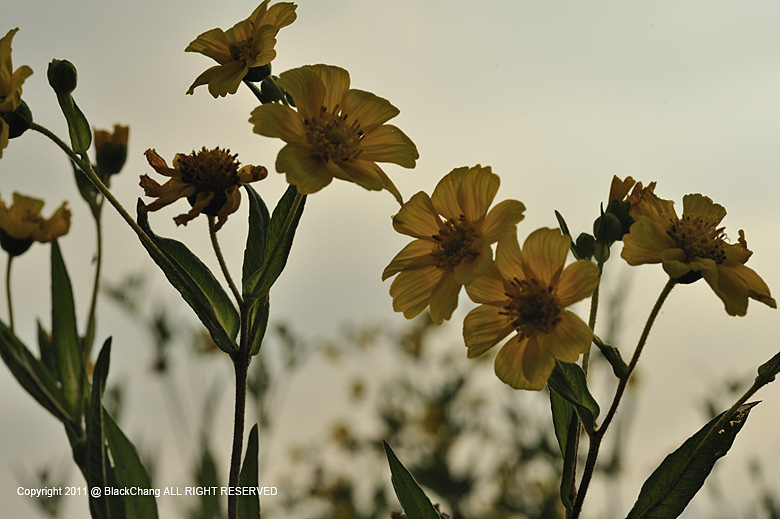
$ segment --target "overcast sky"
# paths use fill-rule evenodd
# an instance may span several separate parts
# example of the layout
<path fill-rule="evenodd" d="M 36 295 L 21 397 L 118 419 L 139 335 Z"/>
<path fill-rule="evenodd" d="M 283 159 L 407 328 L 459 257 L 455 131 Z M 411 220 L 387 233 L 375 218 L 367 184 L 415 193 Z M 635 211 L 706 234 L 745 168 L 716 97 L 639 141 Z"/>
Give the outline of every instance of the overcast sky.
<path fill-rule="evenodd" d="M 430 192 L 442 176 L 457 166 L 490 165 L 503 181 L 496 200 L 515 197 L 527 205 L 526 219 L 518 226 L 521 239 L 539 226 L 555 226 L 554 208 L 563 213 L 574 232 L 588 230 L 614 174 L 658 183 L 657 193 L 681 206 L 682 195 L 699 191 L 727 208 L 726 231 L 733 240 L 743 228 L 754 255 L 749 262 L 777 295 L 780 288 L 777 193 L 780 186 L 780 4 L 773 2 L 587 2 L 300 0 L 297 22 L 279 32 L 274 72 L 320 62 L 348 68 L 353 86 L 385 97 L 402 111 L 393 122 L 415 141 L 421 154 L 416 169 L 385 168 L 406 199 L 421 189 Z M 202 86 L 191 97 L 184 94 L 196 76 L 214 63 L 208 57 L 182 51 L 198 34 L 215 27 L 226 29 L 250 14 L 257 4 L 251 1 L 182 1 L 153 2 L 12 0 L 3 15 L 2 33 L 19 26 L 13 45 L 14 66 L 31 65 L 35 74 L 24 84 L 24 96 L 37 122 L 64 136 L 67 130 L 45 76 L 51 58 L 70 59 L 80 71 L 75 98 L 93 126 L 106 129 L 117 123 L 130 125 L 130 155 L 123 173 L 113 182 L 118 198 L 131 209 L 141 192 L 137 176 L 150 172 L 142 151 L 153 147 L 169 162 L 175 153 L 216 146 L 229 147 L 245 163 L 266 164 L 272 174 L 257 187 L 271 206 L 285 188 L 284 177 L 272 171 L 281 141 L 255 136 L 246 120 L 257 103 L 248 89 L 215 101 Z M 746 318 L 728 317 L 720 302 L 703 282 L 676 288 L 656 324 L 643 358 L 634 436 L 629 446 L 631 476 L 625 499 L 635 497 L 642 480 L 664 456 L 703 424 L 700 402 L 721 380 L 747 376 L 776 352 L 777 312 L 752 301 Z M 288 267 L 273 293 L 272 319 L 289 319 L 309 337 L 332 336 L 342 323 L 371 322 L 401 323 L 404 317 L 394 314 L 381 271 L 408 239 L 393 232 L 390 218 L 399 207 L 388 192 L 367 192 L 355 185 L 335 182 L 309 199 Z M 73 209 L 73 228 L 62 245 L 80 299 L 79 314 L 84 319 L 91 285 L 92 223 L 76 192 L 69 167 L 61 152 L 39 135 L 30 133 L 11 142 L 0 162 L 0 194 L 6 202 L 15 190 L 47 200 L 46 215 L 67 198 Z M 37 466 L 66 450 L 62 430 L 18 388 L 5 368 L 0 368 L 0 467 L 0 501 L 28 516 L 29 504 L 15 495 L 19 467 Z M 730 500 L 746 500 L 745 461 L 757 455 L 770 467 L 780 462 L 779 422 L 780 386 L 768 387 L 727 459 L 715 469 Z M 48 324 L 48 247 L 36 246 L 14 265 L 17 333 L 33 345 L 36 316 Z M 631 269 L 617 261 L 606 270 L 607 292 L 630 270 L 628 312 L 617 344 L 628 358 L 643 323 L 666 278 L 658 265 Z M 107 207 L 105 275 L 114 281 L 151 263 L 135 237 Z M 176 229 L 171 218 L 185 210 L 183 201 L 150 216 L 154 230 L 187 242 L 210 259 L 204 220 Z M 219 233 L 229 262 L 238 273 L 246 231 L 244 207 Z M 115 336 L 113 376 L 122 379 L 122 364 L 143 369 L 150 349 Z M 464 294 L 454 320 L 446 325 L 457 338 L 462 317 L 471 306 Z M 303 398 L 323 381 L 313 377 L 292 395 Z M 99 322 L 98 337 L 117 335 L 109 318 Z M 160 282 L 158 296 L 179 303 L 178 297 Z M 547 398 L 541 394 L 519 393 L 518 398 Z M 0 315 L 8 316 L 4 299 Z"/>

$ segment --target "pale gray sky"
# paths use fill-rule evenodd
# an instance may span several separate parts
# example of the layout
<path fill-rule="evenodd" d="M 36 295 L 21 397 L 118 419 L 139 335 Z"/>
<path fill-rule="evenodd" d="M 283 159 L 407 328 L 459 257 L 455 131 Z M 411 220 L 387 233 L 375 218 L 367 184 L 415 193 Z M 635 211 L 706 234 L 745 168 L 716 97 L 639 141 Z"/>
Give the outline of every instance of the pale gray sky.
<path fill-rule="evenodd" d="M 519 225 L 521 240 L 536 227 L 556 225 L 552 210 L 561 210 L 576 233 L 589 228 L 614 174 L 658 182 L 657 194 L 681 204 L 683 194 L 700 191 L 727 208 L 726 231 L 733 239 L 742 228 L 754 254 L 749 263 L 778 295 L 780 276 L 777 263 L 780 110 L 780 3 L 765 1 L 613 2 L 447 1 L 299 0 L 298 21 L 279 33 L 274 72 L 312 63 L 335 64 L 349 69 L 353 86 L 387 98 L 402 111 L 393 122 L 416 142 L 421 156 L 415 171 L 389 165 L 386 169 L 406 199 L 419 190 L 431 191 L 443 174 L 463 165 L 490 165 L 503 181 L 497 199 L 516 198 L 527 204 L 526 220 Z M 193 38 L 212 27 L 228 28 L 254 10 L 254 1 L 182 1 L 153 2 L 12 0 L 4 11 L 2 33 L 20 26 L 13 45 L 14 66 L 29 65 L 35 70 L 23 90 L 37 122 L 65 136 L 65 124 L 46 81 L 46 67 L 51 58 L 68 59 L 78 67 L 80 82 L 74 96 L 94 127 L 130 124 L 130 158 L 114 187 L 119 199 L 131 209 L 140 193 L 137 176 L 151 171 L 141 153 L 153 147 L 165 158 L 203 146 L 228 146 L 244 163 L 267 164 L 272 175 L 257 186 L 271 206 L 286 185 L 272 167 L 281 142 L 255 136 L 246 120 L 257 102 L 245 88 L 232 97 L 214 100 L 203 86 L 191 97 L 183 94 L 195 77 L 213 63 L 206 56 L 182 51 Z M 674 290 L 654 329 L 641 366 L 641 385 L 623 500 L 629 502 L 657 463 L 703 423 L 698 404 L 720 379 L 748 375 L 776 351 L 777 312 L 752 302 L 745 318 L 729 318 L 710 289 L 702 282 Z M 389 193 L 369 193 L 356 186 L 337 182 L 309 199 L 288 268 L 274 290 L 272 317 L 292 320 L 311 337 L 334 334 L 341 323 L 371 320 L 402 323 L 379 276 L 386 264 L 408 239 L 393 232 L 389 219 L 399 208 Z M 14 190 L 46 199 L 48 212 L 68 198 L 74 210 L 73 229 L 62 245 L 85 313 L 91 276 L 92 224 L 76 193 L 69 166 L 60 152 L 37 134 L 11 141 L 0 163 L 0 195 L 7 201 Z M 66 449 L 62 429 L 18 389 L 5 368 L 0 368 L 0 414 L 0 501 L 27 516 L 30 505 L 16 495 L 16 467 L 37 466 Z M 745 460 L 757 455 L 770 467 L 780 462 L 780 443 L 777 438 L 780 386 L 768 387 L 728 457 L 715 468 L 728 498 L 736 502 L 746 498 Z M 15 264 L 16 312 L 19 334 L 33 344 L 36 316 L 48 324 L 48 248 L 36 246 Z M 659 266 L 634 268 L 622 347 L 627 357 L 665 278 Z M 107 208 L 105 275 L 114 280 L 150 261 L 125 225 Z M 108 316 L 100 322 L 99 337 L 116 334 L 112 377 L 132 379 L 132 371 L 122 373 L 122 365 L 143 369 L 149 349 L 133 344 L 133 331 L 118 336 Z M 209 257 L 204 220 L 176 230 L 171 217 L 184 211 L 181 203 L 150 216 L 158 233 L 178 237 Z M 229 261 L 238 272 L 245 233 L 243 208 L 219 233 Z M 471 305 L 463 295 L 458 313 L 446 326 L 458 337 L 461 317 Z M 610 263 L 605 284 L 613 286 L 628 266 Z M 137 412 L 129 433 L 144 436 L 143 413 Z M 291 395 L 303 398 L 320 380 L 313 379 Z M 160 295 L 178 303 L 178 296 L 160 284 Z M 138 388 L 141 400 L 157 398 L 150 388 Z M 546 398 L 539 394 L 519 393 L 517 398 Z"/>

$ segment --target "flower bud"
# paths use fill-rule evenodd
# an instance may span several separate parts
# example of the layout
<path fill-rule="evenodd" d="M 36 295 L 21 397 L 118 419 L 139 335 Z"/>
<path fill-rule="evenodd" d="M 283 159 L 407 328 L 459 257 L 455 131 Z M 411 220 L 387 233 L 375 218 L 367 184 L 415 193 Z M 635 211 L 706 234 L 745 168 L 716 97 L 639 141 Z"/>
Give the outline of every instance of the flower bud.
<path fill-rule="evenodd" d="M 623 234 L 623 227 L 618 217 L 611 213 L 608 212 L 603 214 L 593 222 L 594 235 L 597 241 L 603 241 L 609 244 L 620 239 Z"/>
<path fill-rule="evenodd" d="M 33 119 L 31 111 L 28 105 L 23 101 L 21 101 L 18 107 L 14 111 L 4 113 L 3 118 L 9 126 L 9 131 L 8 138 L 11 139 L 18 137 L 24 133 L 33 124 Z"/>
<path fill-rule="evenodd" d="M 589 259 L 593 257 L 594 251 L 595 239 L 593 236 L 586 233 L 581 233 L 577 238 L 575 244 L 575 248 L 577 251 L 579 259 Z"/>
<path fill-rule="evenodd" d="M 66 60 L 61 60 L 53 59 L 48 67 L 47 73 L 47 77 L 50 85 L 57 94 L 69 94 L 73 92 L 77 85 L 77 70 L 73 64 Z"/>
<path fill-rule="evenodd" d="M 271 64 L 269 63 L 259 67 L 255 67 L 249 68 L 247 73 L 243 79 L 246 81 L 255 82 L 259 82 L 263 80 L 268 77 L 271 73 Z"/>

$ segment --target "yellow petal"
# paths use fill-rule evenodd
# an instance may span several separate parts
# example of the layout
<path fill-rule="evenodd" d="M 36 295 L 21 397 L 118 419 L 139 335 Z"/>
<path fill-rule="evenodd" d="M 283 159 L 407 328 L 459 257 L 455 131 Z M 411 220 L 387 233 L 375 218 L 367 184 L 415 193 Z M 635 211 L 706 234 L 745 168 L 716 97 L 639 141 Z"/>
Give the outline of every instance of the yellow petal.
<path fill-rule="evenodd" d="M 293 23 L 296 19 L 297 15 L 295 11 L 297 6 L 293 3 L 285 2 L 280 2 L 271 6 L 260 19 L 255 22 L 256 25 L 265 24 L 270 24 L 280 29 Z"/>
<path fill-rule="evenodd" d="M 518 242 L 516 230 L 511 228 L 499 236 L 496 251 L 495 265 L 498 269 L 505 280 L 511 281 L 515 278 L 521 280 L 526 278 L 523 268 L 523 256 Z"/>
<path fill-rule="evenodd" d="M 200 35 L 185 48 L 185 52 L 197 52 L 210 57 L 222 65 L 232 60 L 224 32 L 219 27 L 205 32 Z"/>
<path fill-rule="evenodd" d="M 215 98 L 229 94 L 235 94 L 237 90 L 248 70 L 247 64 L 240 62 L 234 61 L 220 66 L 215 69 L 208 83 L 208 88 L 213 97 Z"/>
<path fill-rule="evenodd" d="M 319 115 L 321 107 L 324 107 L 324 100 L 326 93 L 326 88 L 319 76 L 312 70 L 311 66 L 307 66 L 289 70 L 281 73 L 277 82 L 280 87 L 287 91 L 294 101 L 297 111 L 304 120 L 308 120 Z"/>
<path fill-rule="evenodd" d="M 528 277 L 532 277 L 548 285 L 553 285 L 564 266 L 565 260 L 569 250 L 570 238 L 563 235 L 560 229 L 540 228 L 530 234 L 526 239 L 522 248 L 523 270 Z"/>
<path fill-rule="evenodd" d="M 629 265 L 635 266 L 643 264 L 661 262 L 661 255 L 663 251 L 677 248 L 677 242 L 666 233 L 669 229 L 669 221 L 650 217 L 644 217 L 631 225 L 629 233 L 623 237 L 623 249 L 620 256 L 625 259 Z"/>
<path fill-rule="evenodd" d="M 400 233 L 417 238 L 426 239 L 430 239 L 439 232 L 440 228 L 441 222 L 434 209 L 430 199 L 427 194 L 421 191 L 412 196 L 400 209 L 398 213 L 393 217 L 393 228 Z"/>
<path fill-rule="evenodd" d="M 366 133 L 360 144 L 361 153 L 360 158 L 365 160 L 394 163 L 406 168 L 414 168 L 419 155 L 415 144 L 399 129 L 392 125 L 382 125 Z"/>
<path fill-rule="evenodd" d="M 325 95 L 322 104 L 326 109 L 328 113 L 334 114 L 342 104 L 350 85 L 350 79 L 349 74 L 346 70 L 339 67 L 328 65 L 319 64 L 310 66 L 312 73 L 319 77 L 325 88 Z"/>
<path fill-rule="evenodd" d="M 433 289 L 441 279 L 443 272 L 434 266 L 410 271 L 401 271 L 390 286 L 390 294 L 393 300 L 393 309 L 398 312 L 402 312 L 406 318 L 410 319 L 418 315 L 428 306 Z"/>
<path fill-rule="evenodd" d="M 300 143 L 302 144 L 306 142 L 306 129 L 300 116 L 292 109 L 286 106 L 274 103 L 270 103 L 259 106 L 252 111 L 249 121 L 253 126 L 253 132 L 263 136 L 280 138 L 287 142 Z"/>
<path fill-rule="evenodd" d="M 431 199 L 436 211 L 448 220 L 456 219 L 465 214 L 459 203 L 458 196 L 458 188 L 469 169 L 468 167 L 460 167 L 453 170 L 442 178 L 437 184 L 431 196 Z"/>
<path fill-rule="evenodd" d="M 547 350 L 552 356 L 562 361 L 572 363 L 576 362 L 581 354 L 587 351 L 593 338 L 593 334 L 589 327 L 576 315 L 569 311 L 564 310 L 559 316 L 560 320 L 553 328 L 549 334 L 539 334 L 537 338 L 542 348 Z"/>
<path fill-rule="evenodd" d="M 484 237 L 491 243 L 496 242 L 500 234 L 509 230 L 524 218 L 525 205 L 517 200 L 505 200 L 493 207 L 488 213 L 481 230 Z"/>
<path fill-rule="evenodd" d="M 410 270 L 424 267 L 433 266 L 433 259 L 431 255 L 435 244 L 431 241 L 421 240 L 417 239 L 408 244 L 396 255 L 385 269 L 382 275 L 383 281 L 403 270 Z"/>
<path fill-rule="evenodd" d="M 777 308 L 776 302 L 771 296 L 770 289 L 759 275 L 752 269 L 743 265 L 740 264 L 728 267 L 728 270 L 739 279 L 746 289 L 749 297 L 767 305 L 772 308 Z M 725 268 L 721 266 L 721 270 Z"/>
<path fill-rule="evenodd" d="M 301 194 L 311 194 L 320 190 L 332 181 L 333 176 L 322 162 L 311 157 L 308 149 L 292 144 L 288 144 L 281 149 L 276 160 L 276 168 L 278 172 L 286 173 L 286 178 L 288 183 L 296 186 Z"/>
<path fill-rule="evenodd" d="M 464 320 L 463 327 L 464 342 L 468 349 L 467 354 L 468 358 L 474 358 L 481 355 L 514 331 L 511 322 L 500 307 L 489 305 L 480 305 L 468 313 Z"/>
<path fill-rule="evenodd" d="M 465 215 L 467 220 L 474 222 L 482 220 L 486 215 L 489 208 L 496 194 L 500 184 L 499 176 L 492 173 L 490 166 L 482 167 L 478 165 L 471 168 L 463 178 L 462 182 L 458 187 L 458 195 L 459 204 Z"/>
<path fill-rule="evenodd" d="M 485 269 L 484 274 L 476 278 L 466 286 L 466 291 L 471 300 L 477 303 L 490 304 L 500 306 L 507 299 L 506 292 L 504 285 L 504 280 L 494 264 Z"/>
<path fill-rule="evenodd" d="M 555 358 L 540 347 L 539 343 L 534 338 L 523 339 L 519 338 L 511 340 L 501 348 L 495 359 L 495 373 L 501 380 L 516 389 L 535 390 L 540 390 L 544 388 L 555 364 Z"/>
<path fill-rule="evenodd" d="M 686 257 L 685 253 L 681 248 L 665 249 L 661 254 L 661 259 L 664 271 L 673 279 L 679 278 L 685 275 L 692 270 L 692 264 Z M 714 261 L 708 260 L 710 263 L 710 267 L 714 267 Z"/>
<path fill-rule="evenodd" d="M 699 194 L 691 194 L 683 196 L 683 215 L 695 215 L 701 218 L 713 226 L 717 226 L 726 215 L 726 211 L 724 207 L 713 202 L 709 197 Z"/>
<path fill-rule="evenodd" d="M 351 89 L 345 94 L 341 109 L 342 113 L 348 117 L 347 122 L 358 121 L 361 129 L 366 134 L 378 127 L 399 114 L 400 110 L 394 106 L 387 100 L 372 93 L 361 90 Z"/>
<path fill-rule="evenodd" d="M 451 317 L 454 310 L 457 306 L 459 293 L 462 285 L 455 280 L 455 276 L 453 272 L 445 272 L 438 284 L 434 288 L 431 294 L 429 302 L 430 310 L 430 315 L 433 322 L 438 325 Z"/>
<path fill-rule="evenodd" d="M 465 285 L 472 283 L 474 279 L 482 275 L 489 266 L 493 264 L 492 257 L 492 251 L 488 242 L 481 238 L 479 238 L 472 244 L 470 253 L 465 256 L 458 265 L 455 266 L 454 271 L 455 277 L 460 284 Z"/>
<path fill-rule="evenodd" d="M 748 291 L 738 275 L 734 273 L 733 269 L 717 267 L 702 272 L 703 277 L 717 295 L 723 302 L 726 310 L 729 315 L 737 315 L 742 316 L 746 315 L 748 303 Z"/>
<path fill-rule="evenodd" d="M 579 260 L 565 267 L 562 273 L 556 289 L 556 293 L 562 307 L 566 307 L 585 298 L 590 297 L 599 283 L 599 271 L 598 267 L 588 260 Z"/>

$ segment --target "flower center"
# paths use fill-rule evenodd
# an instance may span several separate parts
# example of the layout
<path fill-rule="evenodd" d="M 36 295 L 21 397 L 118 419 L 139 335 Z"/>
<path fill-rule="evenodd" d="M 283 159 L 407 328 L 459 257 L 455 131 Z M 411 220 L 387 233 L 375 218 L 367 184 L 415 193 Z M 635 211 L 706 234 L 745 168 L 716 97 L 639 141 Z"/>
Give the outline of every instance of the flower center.
<path fill-rule="evenodd" d="M 357 120 L 347 123 L 348 114 L 339 114 L 340 109 L 337 105 L 333 113 L 328 113 L 326 107 L 321 107 L 319 116 L 304 120 L 307 130 L 307 141 L 314 149 L 313 157 L 326 161 L 330 160 L 347 161 L 354 159 L 361 153 L 360 142 L 364 135 Z"/>
<path fill-rule="evenodd" d="M 236 42 L 229 44 L 229 52 L 233 61 L 245 63 L 251 58 L 251 43 L 252 45 L 251 39 L 248 41 L 242 41 Z"/>
<path fill-rule="evenodd" d="M 711 259 L 718 263 L 722 263 L 725 259 L 724 245 L 725 241 L 724 227 L 716 228 L 714 224 L 701 218 L 688 215 L 682 217 L 671 221 L 671 226 L 667 233 L 685 253 L 686 260 L 690 261 L 696 258 L 706 258 Z"/>
<path fill-rule="evenodd" d="M 192 153 L 188 155 L 179 155 L 177 161 L 177 168 L 181 173 L 184 182 L 195 186 L 198 192 L 212 192 L 216 194 L 223 193 L 230 187 L 239 184 L 238 169 L 240 164 L 236 154 L 231 155 L 228 150 L 217 148 L 210 150 L 203 147 L 201 151 Z"/>
<path fill-rule="evenodd" d="M 478 231 L 467 221 L 464 215 L 460 215 L 457 219 L 448 219 L 437 234 L 432 236 L 433 240 L 437 243 L 431 256 L 433 256 L 435 265 L 440 268 L 452 268 L 458 265 L 467 257 L 474 258 L 479 255 L 479 251 L 473 250 L 473 243 L 480 235 Z"/>
<path fill-rule="evenodd" d="M 553 292 L 553 287 L 544 284 L 533 278 L 520 280 L 514 277 L 506 294 L 509 299 L 501 313 L 512 319 L 512 326 L 520 333 L 526 337 L 530 337 L 538 333 L 549 333 L 560 320 L 561 306 L 557 297 Z"/>

